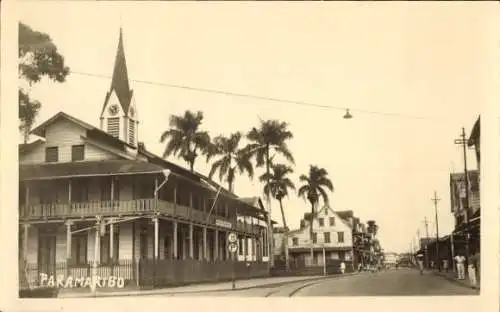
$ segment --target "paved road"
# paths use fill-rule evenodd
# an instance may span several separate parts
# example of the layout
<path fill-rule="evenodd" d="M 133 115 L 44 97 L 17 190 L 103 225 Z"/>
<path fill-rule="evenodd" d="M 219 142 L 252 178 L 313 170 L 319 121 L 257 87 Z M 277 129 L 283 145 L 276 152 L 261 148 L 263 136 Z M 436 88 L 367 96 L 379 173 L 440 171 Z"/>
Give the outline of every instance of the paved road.
<path fill-rule="evenodd" d="M 443 295 L 479 295 L 478 291 L 462 286 L 447 280 L 430 272 L 426 272 L 422 277 L 416 269 L 401 269 L 397 270 L 389 270 L 376 273 L 369 275 L 363 275 L 353 276 L 349 279 L 329 280 L 325 280 L 321 282 L 304 288 L 296 292 L 293 296 L 350 296 L 354 295 L 363 296 L 419 296 L 432 295 L 436 296 Z"/>
<path fill-rule="evenodd" d="M 334 278 L 329 278 L 322 280 L 291 283 L 283 286 L 275 287 L 266 287 L 241 290 L 210 292 L 194 294 L 170 294 L 161 296 L 219 296 L 242 297 L 285 297 L 316 296 L 401 296 L 450 295 L 478 295 L 479 292 L 462 286 L 430 273 L 425 273 L 422 277 L 416 269 L 401 269 L 397 270 L 388 270 L 375 273 L 363 273 L 358 275 Z"/>

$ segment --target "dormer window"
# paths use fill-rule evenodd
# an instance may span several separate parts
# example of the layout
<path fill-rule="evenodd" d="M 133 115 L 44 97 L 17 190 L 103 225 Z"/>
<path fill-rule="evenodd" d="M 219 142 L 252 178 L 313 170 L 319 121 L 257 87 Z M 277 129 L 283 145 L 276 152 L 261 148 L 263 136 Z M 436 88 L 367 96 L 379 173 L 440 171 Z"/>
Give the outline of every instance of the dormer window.
<path fill-rule="evenodd" d="M 46 162 L 58 162 L 58 147 L 47 147 L 45 150 L 45 158 Z"/>

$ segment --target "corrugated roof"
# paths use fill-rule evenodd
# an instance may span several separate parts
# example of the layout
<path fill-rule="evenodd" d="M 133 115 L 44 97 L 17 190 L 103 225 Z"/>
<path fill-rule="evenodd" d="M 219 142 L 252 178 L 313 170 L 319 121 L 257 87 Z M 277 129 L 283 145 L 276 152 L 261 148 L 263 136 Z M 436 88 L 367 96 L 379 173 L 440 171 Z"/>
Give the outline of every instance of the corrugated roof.
<path fill-rule="evenodd" d="M 20 180 L 43 180 L 84 176 L 115 175 L 126 174 L 149 173 L 160 172 L 163 168 L 147 162 L 142 162 L 130 160 L 107 160 L 105 161 L 75 162 L 63 163 L 53 163 L 30 165 L 24 165 L 20 166 L 19 171 Z"/>

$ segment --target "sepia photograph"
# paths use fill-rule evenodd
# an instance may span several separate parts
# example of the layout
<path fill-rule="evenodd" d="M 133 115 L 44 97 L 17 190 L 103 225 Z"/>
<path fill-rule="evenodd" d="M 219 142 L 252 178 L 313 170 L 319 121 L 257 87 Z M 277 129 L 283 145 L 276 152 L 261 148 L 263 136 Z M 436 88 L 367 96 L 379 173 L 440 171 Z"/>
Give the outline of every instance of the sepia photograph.
<path fill-rule="evenodd" d="M 18 5 L 18 129 L 10 135 L 17 142 L 19 159 L 18 230 L 18 298 L 79 298 L 86 305 L 85 298 L 246 297 L 471 296 L 480 296 L 483 284 L 481 270 L 481 123 L 485 78 L 481 61 L 486 39 L 479 10 L 464 6 L 372 5 L 368 2 L 310 3 L 269 3 L 175 2 L 150 5 L 131 2 L 48 2 L 21 1 Z"/>

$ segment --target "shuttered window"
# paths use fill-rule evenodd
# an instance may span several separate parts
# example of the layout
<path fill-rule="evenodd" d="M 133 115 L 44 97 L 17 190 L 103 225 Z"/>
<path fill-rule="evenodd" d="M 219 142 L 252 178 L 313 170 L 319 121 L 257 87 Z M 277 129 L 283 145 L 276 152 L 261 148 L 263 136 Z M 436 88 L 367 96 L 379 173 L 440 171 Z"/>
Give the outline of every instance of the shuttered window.
<path fill-rule="evenodd" d="M 72 161 L 79 161 L 84 160 L 84 145 L 73 145 L 72 148 Z"/>
<path fill-rule="evenodd" d="M 329 232 L 325 232 L 324 235 L 324 241 L 325 243 L 329 243 L 331 242 L 330 239 L 330 234 Z"/>
<path fill-rule="evenodd" d="M 107 129 L 109 134 L 115 137 L 119 137 L 119 130 L 120 118 L 118 117 L 114 118 L 108 118 L 108 120 Z"/>
<path fill-rule="evenodd" d="M 337 233 L 338 235 L 338 241 L 339 243 L 343 243 L 344 241 L 344 232 L 339 232 Z"/>
<path fill-rule="evenodd" d="M 46 162 L 58 162 L 58 147 L 49 147 L 45 149 L 45 158 Z"/>

